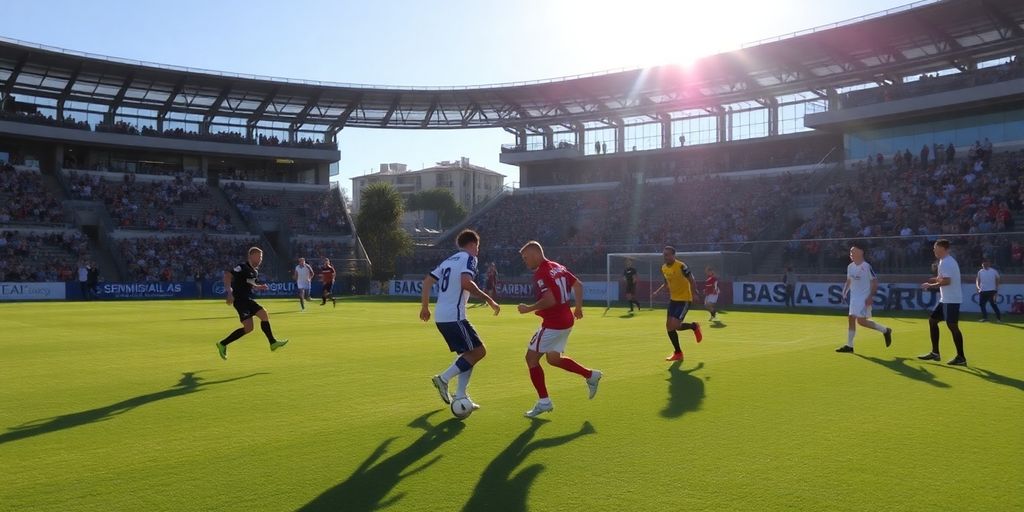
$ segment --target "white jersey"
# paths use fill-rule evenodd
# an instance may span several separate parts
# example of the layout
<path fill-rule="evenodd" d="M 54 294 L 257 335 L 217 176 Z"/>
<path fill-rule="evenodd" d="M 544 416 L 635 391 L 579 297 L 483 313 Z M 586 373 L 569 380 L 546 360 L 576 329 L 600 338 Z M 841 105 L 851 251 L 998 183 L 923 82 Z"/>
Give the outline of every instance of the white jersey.
<path fill-rule="evenodd" d="M 872 281 L 876 280 L 876 275 L 871 266 L 866 260 L 859 265 L 851 262 L 848 266 L 847 271 L 847 277 L 849 282 L 850 302 L 853 303 L 856 297 L 861 303 L 870 296 Z"/>
<path fill-rule="evenodd" d="M 477 270 L 477 259 L 464 251 L 459 251 L 448 258 L 431 271 L 430 275 L 437 281 L 438 290 L 434 316 L 437 323 L 456 322 L 466 319 L 466 305 L 469 298 L 469 292 L 462 289 L 461 278 L 463 274 L 469 274 L 470 278 L 475 278 Z"/>
<path fill-rule="evenodd" d="M 301 287 L 308 287 L 311 283 L 313 272 L 312 267 L 307 264 L 303 265 L 297 265 L 294 269 L 296 277 L 296 283 Z"/>
<path fill-rule="evenodd" d="M 981 292 L 990 291 L 997 291 L 997 281 L 999 277 L 999 273 L 995 269 L 991 268 L 978 270 L 977 279 L 979 287 Z"/>
<path fill-rule="evenodd" d="M 960 270 L 957 262 L 950 254 L 939 261 L 938 268 L 938 275 L 939 279 L 947 277 L 950 278 L 950 285 L 940 286 L 940 303 L 947 304 L 958 304 L 962 303 L 962 291 Z"/>

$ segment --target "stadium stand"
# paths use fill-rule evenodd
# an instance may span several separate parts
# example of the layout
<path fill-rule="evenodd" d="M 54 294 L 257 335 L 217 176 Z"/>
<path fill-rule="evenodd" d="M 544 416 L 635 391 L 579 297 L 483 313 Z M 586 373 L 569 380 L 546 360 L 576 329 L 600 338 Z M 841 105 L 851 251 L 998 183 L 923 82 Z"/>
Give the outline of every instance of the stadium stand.
<path fill-rule="evenodd" d="M 34 229 L 10 230 L 3 227 L 0 231 L 0 282 L 20 282 L 73 281 L 79 263 L 89 256 L 89 248 L 87 238 L 80 232 L 72 229 L 60 230 L 44 230 Z"/>

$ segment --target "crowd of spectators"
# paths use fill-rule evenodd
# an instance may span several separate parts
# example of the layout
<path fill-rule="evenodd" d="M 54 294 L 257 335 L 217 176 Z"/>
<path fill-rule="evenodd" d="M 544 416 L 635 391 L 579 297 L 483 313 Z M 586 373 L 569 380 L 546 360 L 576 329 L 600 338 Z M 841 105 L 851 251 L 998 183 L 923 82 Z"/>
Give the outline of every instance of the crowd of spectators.
<path fill-rule="evenodd" d="M 324 239 L 306 239 L 294 239 L 292 245 L 292 253 L 296 258 L 301 257 L 305 257 L 307 261 L 318 262 L 324 257 L 329 258 L 335 261 L 336 265 L 342 260 L 352 258 L 352 244 L 336 240 Z"/>
<path fill-rule="evenodd" d="M 247 220 L 274 218 L 286 223 L 293 232 L 305 234 L 351 234 L 351 229 L 345 207 L 335 191 L 322 192 L 268 191 L 246 188 L 243 182 L 224 183 L 222 187 L 229 200 L 233 203 Z"/>
<path fill-rule="evenodd" d="M 909 159 L 857 172 L 847 181 L 829 186 L 825 201 L 811 218 L 796 229 L 786 249 L 786 258 L 808 269 L 833 270 L 846 266 L 849 239 L 866 239 L 870 248 L 869 257 L 878 267 L 887 271 L 919 270 L 932 260 L 931 245 L 940 235 L 963 234 L 972 236 L 957 237 L 955 251 L 962 264 L 975 265 L 984 257 L 990 258 L 996 267 L 1020 269 L 1022 263 L 1019 242 L 1004 234 L 1019 230 L 1014 218 L 1024 213 L 1024 152 L 1011 152 L 993 155 L 980 144 L 967 159 L 929 161 L 925 170 L 906 163 Z M 827 242 L 815 239 L 842 239 Z M 891 239 L 873 237 L 898 237 Z"/>
<path fill-rule="evenodd" d="M 209 196 L 208 187 L 203 183 L 194 181 L 190 174 L 181 173 L 170 180 L 147 182 L 137 182 L 134 174 L 125 174 L 121 182 L 104 180 L 100 175 L 72 172 L 67 176 L 72 198 L 102 201 L 117 226 L 127 228 L 137 228 L 159 230 L 197 230 L 219 232 L 231 232 L 235 230 L 229 213 L 219 208 L 209 207 L 186 215 L 177 213 L 174 209 L 183 205 L 200 203 Z"/>
<path fill-rule="evenodd" d="M 0 282 L 41 282 L 74 281 L 78 262 L 89 255 L 88 241 L 81 232 L 73 231 L 41 233 L 33 232 L 22 232 L 10 230 L 0 233 Z"/>
<path fill-rule="evenodd" d="M 128 274 L 127 281 L 164 282 L 174 282 L 200 280 L 221 280 L 224 271 L 244 260 L 247 249 L 259 243 L 256 238 L 247 239 L 231 237 L 221 237 L 206 235 L 161 236 L 124 238 L 117 242 L 117 251 L 125 263 Z M 262 268 L 272 268 L 267 261 Z"/>
<path fill-rule="evenodd" d="M 79 121 L 71 116 L 66 116 L 62 119 L 55 118 L 51 115 L 45 115 L 38 111 L 31 111 L 27 112 L 21 111 L 10 112 L 6 111 L 0 111 L 0 120 L 22 122 L 35 124 L 84 130 L 88 131 L 92 129 L 87 121 Z"/>
<path fill-rule="evenodd" d="M 57 198 L 47 191 L 39 173 L 30 171 L 19 171 L 9 164 L 0 164 L 0 213 L 0 224 L 13 223 L 28 223 L 51 224 L 62 223 L 65 217 L 63 208 Z"/>

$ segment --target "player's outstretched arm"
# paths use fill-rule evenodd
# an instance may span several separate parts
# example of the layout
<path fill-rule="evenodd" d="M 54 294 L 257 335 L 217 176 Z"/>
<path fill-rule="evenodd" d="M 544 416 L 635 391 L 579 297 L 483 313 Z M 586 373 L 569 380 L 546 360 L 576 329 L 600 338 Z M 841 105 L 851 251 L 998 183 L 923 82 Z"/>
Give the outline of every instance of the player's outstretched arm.
<path fill-rule="evenodd" d="M 498 315 L 500 311 L 500 307 L 494 299 L 481 290 L 469 274 L 464 273 L 461 277 L 461 285 L 462 289 L 468 291 L 470 295 L 485 301 L 488 305 L 494 311 L 494 315 Z"/>
<path fill-rule="evenodd" d="M 429 301 L 431 288 L 436 282 L 432 275 L 427 275 L 422 282 L 421 301 L 421 309 L 418 317 L 424 322 L 430 319 Z"/>

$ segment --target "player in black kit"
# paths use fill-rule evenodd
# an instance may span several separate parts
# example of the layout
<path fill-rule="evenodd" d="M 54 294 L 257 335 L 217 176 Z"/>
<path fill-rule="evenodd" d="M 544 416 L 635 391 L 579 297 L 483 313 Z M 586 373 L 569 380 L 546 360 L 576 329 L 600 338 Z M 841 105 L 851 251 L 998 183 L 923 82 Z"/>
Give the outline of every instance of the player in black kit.
<path fill-rule="evenodd" d="M 248 252 L 248 260 L 224 273 L 224 283 L 226 294 L 226 302 L 234 307 L 238 313 L 242 327 L 235 330 L 224 339 L 215 344 L 221 359 L 227 359 L 227 345 L 240 338 L 253 330 L 253 315 L 261 320 L 260 326 L 270 344 L 271 351 L 275 351 L 287 344 L 288 340 L 284 339 L 277 340 L 272 333 L 267 312 L 256 302 L 252 298 L 252 290 L 263 291 L 268 289 L 267 285 L 258 283 L 258 268 L 262 262 L 263 252 L 259 247 L 251 247 Z"/>

